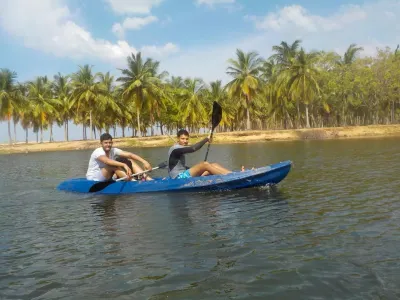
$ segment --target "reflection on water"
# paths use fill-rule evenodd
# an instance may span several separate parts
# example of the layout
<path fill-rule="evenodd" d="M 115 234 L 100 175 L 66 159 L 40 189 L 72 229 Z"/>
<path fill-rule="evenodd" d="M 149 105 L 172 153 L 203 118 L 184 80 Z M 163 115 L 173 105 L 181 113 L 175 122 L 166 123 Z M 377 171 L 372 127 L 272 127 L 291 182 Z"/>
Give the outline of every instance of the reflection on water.
<path fill-rule="evenodd" d="M 243 145 L 214 145 L 210 152 L 209 158 L 232 168 L 259 166 L 290 159 L 295 163 L 290 175 L 278 186 L 223 192 L 146 194 L 114 196 L 80 195 L 64 193 L 55 190 L 55 186 L 66 177 L 82 176 L 86 169 L 89 151 L 0 156 L 0 163 L 9 173 L 0 173 L 0 299 L 111 299 L 226 299 L 231 298 L 266 299 L 399 299 L 400 233 L 400 205 L 398 199 L 400 189 L 399 166 L 399 142 L 395 139 L 351 141 L 321 141 L 266 143 Z M 153 162 L 160 160 L 166 148 L 144 149 L 141 154 Z M 190 164 L 204 159 L 204 153 L 196 153 L 188 160 Z M 154 172 L 154 176 L 166 175 L 163 170 Z M 26 170 L 23 177 L 19 174 L 20 169 Z"/>

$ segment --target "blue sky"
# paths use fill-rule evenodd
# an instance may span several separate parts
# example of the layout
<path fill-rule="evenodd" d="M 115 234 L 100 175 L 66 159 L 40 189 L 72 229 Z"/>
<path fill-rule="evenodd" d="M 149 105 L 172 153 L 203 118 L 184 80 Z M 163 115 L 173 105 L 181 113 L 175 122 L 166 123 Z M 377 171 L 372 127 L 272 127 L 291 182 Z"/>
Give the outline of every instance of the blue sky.
<path fill-rule="evenodd" d="M 227 60 L 234 57 L 237 48 L 247 51 L 254 50 L 266 59 L 271 53 L 271 47 L 283 41 L 292 42 L 298 38 L 303 40 L 302 45 L 308 50 L 315 49 L 334 50 L 341 55 L 352 42 L 364 47 L 363 55 L 374 55 L 376 48 L 390 47 L 394 49 L 400 41 L 400 18 L 400 0 L 372 0 L 366 1 L 354 0 L 316 1 L 306 0 L 300 1 L 220 0 L 48 0 L 3 0 L 0 12 L 0 68 L 9 68 L 17 72 L 19 81 L 30 80 L 39 75 L 47 75 L 51 77 L 58 72 L 66 74 L 76 71 L 79 65 L 88 63 L 93 65 L 95 71 L 109 71 L 116 76 L 120 75 L 118 69 L 125 66 L 126 58 L 131 52 L 141 51 L 144 55 L 161 61 L 161 70 L 166 70 L 172 75 L 200 77 L 207 81 L 220 79 L 225 82 L 230 79 L 226 74 Z M 0 124 L 0 143 L 8 141 L 7 126 L 4 122 Z M 71 125 L 70 130 L 71 139 L 81 139 L 81 129 Z M 63 129 L 55 127 L 55 140 L 63 140 Z M 25 136 L 19 127 L 17 136 L 21 140 Z M 30 132 L 30 140 L 34 140 L 34 135 Z"/>

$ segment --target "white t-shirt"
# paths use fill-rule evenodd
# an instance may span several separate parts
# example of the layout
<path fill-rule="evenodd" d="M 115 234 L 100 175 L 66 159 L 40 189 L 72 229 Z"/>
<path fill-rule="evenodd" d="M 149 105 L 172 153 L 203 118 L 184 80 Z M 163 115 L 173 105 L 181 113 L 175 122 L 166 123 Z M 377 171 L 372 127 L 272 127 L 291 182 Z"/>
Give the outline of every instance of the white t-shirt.
<path fill-rule="evenodd" d="M 107 165 L 97 159 L 99 157 L 106 154 L 102 147 L 98 147 L 100 148 L 95 149 L 91 155 L 90 158 L 86 175 L 87 180 L 93 180 L 93 179 L 98 177 L 98 175 L 101 171 L 101 168 L 107 167 L 105 166 Z M 112 147 L 110 151 L 110 155 L 109 158 L 115 161 L 115 157 L 121 153 L 123 151 L 120 149 Z"/>

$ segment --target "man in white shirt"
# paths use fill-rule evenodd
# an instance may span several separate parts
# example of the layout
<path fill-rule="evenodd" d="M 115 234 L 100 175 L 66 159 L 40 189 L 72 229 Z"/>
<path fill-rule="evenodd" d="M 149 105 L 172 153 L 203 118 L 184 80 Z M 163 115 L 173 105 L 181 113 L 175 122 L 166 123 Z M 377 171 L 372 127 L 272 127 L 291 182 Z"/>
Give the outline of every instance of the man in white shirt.
<path fill-rule="evenodd" d="M 120 149 L 112 147 L 113 143 L 111 134 L 105 133 L 100 136 L 101 147 L 95 149 L 91 155 L 88 166 L 86 177 L 88 180 L 101 181 L 105 181 L 110 180 L 115 173 L 120 178 L 128 176 L 126 180 L 131 180 L 132 171 L 138 173 L 143 171 L 138 165 L 132 162 L 132 169 L 126 164 L 115 160 L 116 156 L 124 157 L 130 159 L 140 161 L 146 170 L 151 170 L 152 168 L 148 162 L 141 157 L 132 153 L 124 151 Z"/>

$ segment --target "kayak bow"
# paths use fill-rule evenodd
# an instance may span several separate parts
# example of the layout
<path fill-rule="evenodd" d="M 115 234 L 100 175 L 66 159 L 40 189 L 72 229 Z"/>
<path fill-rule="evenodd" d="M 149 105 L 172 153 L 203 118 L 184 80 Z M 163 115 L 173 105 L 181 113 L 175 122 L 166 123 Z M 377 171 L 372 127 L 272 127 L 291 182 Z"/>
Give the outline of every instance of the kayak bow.
<path fill-rule="evenodd" d="M 290 171 L 292 163 L 290 160 L 282 162 L 262 167 L 252 170 L 247 170 L 242 172 L 238 171 L 225 175 L 215 175 L 199 177 L 194 177 L 186 179 L 156 178 L 151 181 L 122 181 L 114 182 L 95 194 L 126 194 L 137 193 L 160 192 L 172 192 L 215 191 L 239 189 L 268 185 L 275 185 L 284 179 Z M 85 178 L 69 179 L 59 184 L 58 190 L 77 193 L 89 193 L 92 186 L 99 182 L 88 180 Z"/>

